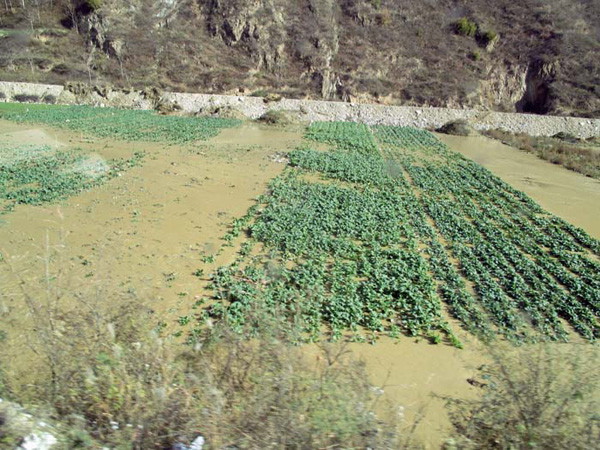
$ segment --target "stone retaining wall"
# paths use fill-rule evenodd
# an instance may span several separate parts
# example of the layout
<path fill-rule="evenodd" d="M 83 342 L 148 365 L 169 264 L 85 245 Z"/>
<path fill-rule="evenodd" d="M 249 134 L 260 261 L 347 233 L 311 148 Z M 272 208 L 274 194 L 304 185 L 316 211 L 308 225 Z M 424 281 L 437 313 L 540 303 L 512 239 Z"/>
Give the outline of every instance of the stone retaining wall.
<path fill-rule="evenodd" d="M 303 100 L 285 99 L 267 102 L 262 98 L 254 97 L 176 93 L 164 93 L 163 100 L 175 102 L 187 113 L 196 113 L 204 111 L 213 111 L 220 108 L 230 108 L 238 111 L 250 119 L 257 119 L 270 110 L 279 110 L 293 112 L 301 121 L 352 121 L 370 124 L 398 125 L 432 129 L 459 119 L 466 120 L 475 128 L 480 130 L 499 129 L 515 133 L 524 133 L 534 136 L 544 135 L 549 136 L 562 132 L 583 138 L 596 136 L 600 137 L 600 119 L 593 119 L 494 112 L 466 109 L 427 108 Z M 90 92 L 83 98 L 72 93 L 61 86 L 24 83 L 0 82 L 0 101 L 13 101 L 16 95 L 35 95 L 41 98 L 48 95 L 54 96 L 58 103 L 65 104 L 83 103 L 95 106 L 109 106 L 138 109 L 152 109 L 154 103 L 138 91 L 126 93 L 119 91 L 111 91 L 104 96 L 96 92 Z"/>

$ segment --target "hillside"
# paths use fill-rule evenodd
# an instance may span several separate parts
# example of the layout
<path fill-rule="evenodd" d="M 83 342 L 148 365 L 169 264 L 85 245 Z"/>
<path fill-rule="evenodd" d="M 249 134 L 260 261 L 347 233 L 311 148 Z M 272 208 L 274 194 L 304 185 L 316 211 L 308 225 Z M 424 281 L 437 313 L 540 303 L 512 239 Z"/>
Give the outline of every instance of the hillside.
<path fill-rule="evenodd" d="M 33 81 L 53 83 L 80 81 L 124 87 L 159 86 L 167 90 L 255 94 L 276 93 L 295 98 L 319 98 L 395 104 L 470 107 L 498 110 L 600 117 L 600 59 L 594 55 L 600 54 L 600 3 L 594 0 L 453 1 L 449 0 L 294 0 L 23 0 L 19 2 L 6 0 L 0 13 L 0 79 L 10 81 Z"/>

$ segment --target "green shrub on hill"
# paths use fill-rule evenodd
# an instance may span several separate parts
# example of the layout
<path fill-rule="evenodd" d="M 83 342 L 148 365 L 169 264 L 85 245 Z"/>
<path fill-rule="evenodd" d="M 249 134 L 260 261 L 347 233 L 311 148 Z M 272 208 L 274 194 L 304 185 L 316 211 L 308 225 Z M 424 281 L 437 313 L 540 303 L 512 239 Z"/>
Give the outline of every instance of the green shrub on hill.
<path fill-rule="evenodd" d="M 477 24 L 473 21 L 465 17 L 458 19 L 454 24 L 454 29 L 456 34 L 463 36 L 470 37 L 474 37 L 477 31 Z"/>

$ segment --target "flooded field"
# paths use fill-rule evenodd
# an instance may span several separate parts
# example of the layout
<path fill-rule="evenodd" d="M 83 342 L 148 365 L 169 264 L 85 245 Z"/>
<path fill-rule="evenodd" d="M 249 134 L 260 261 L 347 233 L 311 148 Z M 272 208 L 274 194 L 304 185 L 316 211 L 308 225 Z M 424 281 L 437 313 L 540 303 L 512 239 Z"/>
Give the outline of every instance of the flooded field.
<path fill-rule="evenodd" d="M 90 138 L 66 132 L 2 123 L 0 127 L 0 140 L 22 144 L 42 144 L 54 147 L 76 147 L 105 159 L 128 156 L 135 151 L 143 150 L 146 154 L 144 166 L 131 169 L 107 183 L 59 203 L 39 206 L 18 205 L 14 211 L 0 217 L 0 251 L 11 267 L 3 266 L 0 274 L 4 292 L 2 297 L 3 327 L 9 338 L 11 353 L 19 355 L 27 354 L 26 309 L 18 288 L 18 283 L 25 283 L 28 291 L 43 296 L 46 255 L 51 255 L 50 271 L 69 270 L 69 280 L 61 287 L 66 290 L 89 292 L 94 289 L 106 290 L 112 301 L 135 301 L 151 308 L 168 327 L 176 329 L 176 318 L 189 312 L 195 297 L 204 295 L 205 280 L 192 275 L 202 264 L 201 257 L 215 252 L 222 244 L 221 239 L 233 218 L 243 215 L 265 189 L 267 182 L 283 169 L 284 164 L 276 162 L 278 153 L 289 149 L 300 137 L 300 133 L 279 131 L 253 126 L 227 130 L 207 145 L 181 147 L 139 142 L 130 143 Z M 214 263 L 214 267 L 232 258 L 233 250 L 221 255 Z M 26 362 L 23 366 L 24 377 L 32 374 Z"/>
<path fill-rule="evenodd" d="M 139 149 L 147 153 L 145 163 L 102 186 L 79 195 L 59 204 L 35 207 L 21 206 L 1 218 L 0 241 L 5 255 L 31 255 L 31 259 L 23 263 L 31 274 L 36 274 L 31 264 L 42 251 L 48 236 L 52 245 L 62 245 L 68 259 L 80 259 L 89 269 L 89 280 L 93 282 L 95 267 L 102 267 L 101 277 L 127 289 L 134 289 L 140 298 L 151 299 L 159 310 L 169 310 L 182 301 L 181 292 L 194 296 L 199 281 L 191 275 L 197 267 L 200 255 L 211 253 L 221 245 L 220 238 L 233 218 L 242 215 L 258 195 L 264 191 L 267 182 L 281 171 L 284 165 L 275 161 L 277 152 L 285 151 L 298 138 L 299 134 L 252 127 L 225 131 L 208 146 L 186 147 L 165 147 L 150 143 L 128 143 L 82 138 L 64 133 L 36 129 L 5 132 L 12 127 L 0 124 L 3 139 L 31 143 L 50 143 L 56 146 L 74 146 L 93 152 L 106 159 L 127 155 Z M 167 277 L 173 279 L 165 284 Z"/>
<path fill-rule="evenodd" d="M 155 142 L 130 142 L 92 137 L 71 131 L 0 121 L 0 141 L 7 144 L 46 145 L 51 149 L 76 148 L 100 161 L 128 157 L 138 150 L 146 153 L 142 166 L 133 167 L 102 185 L 57 203 L 39 206 L 19 205 L 10 213 L 0 216 L 0 252 L 8 263 L 0 271 L 4 294 L 1 299 L 2 329 L 6 332 L 11 356 L 17 358 L 27 354 L 27 309 L 20 301 L 19 284 L 25 283 L 32 292 L 44 293 L 39 281 L 46 273 L 49 256 L 69 267 L 73 274 L 64 288 L 81 291 L 96 286 L 107 286 L 154 310 L 169 329 L 177 330 L 176 319 L 188 313 L 196 299 L 209 295 L 206 291 L 207 277 L 193 275 L 200 267 L 206 272 L 233 261 L 238 248 L 227 248 L 208 264 L 202 257 L 214 254 L 224 245 L 222 239 L 233 219 L 243 216 L 259 195 L 264 193 L 270 180 L 282 173 L 288 160 L 283 156 L 302 142 L 304 130 L 275 128 L 249 124 L 223 130 L 209 141 L 184 145 L 165 145 Z M 468 398 L 479 394 L 479 389 L 468 382 L 486 360 L 478 340 L 467 332 L 443 310 L 444 316 L 463 345 L 463 349 L 429 343 L 426 339 L 401 336 L 398 340 L 383 336 L 375 345 L 351 343 L 347 349 L 364 361 L 373 383 L 383 389 L 383 400 L 394 402 L 402 408 L 396 411 L 409 422 L 422 414 L 422 421 L 415 434 L 429 448 L 438 448 L 449 426 L 441 396 Z M 550 212 L 580 227 L 596 238 L 600 237 L 600 183 L 568 171 L 488 139 L 441 136 L 442 140 L 455 150 L 485 167 L 515 188 L 524 192 Z M 34 381 L 28 356 L 13 375 Z M 310 356 L 315 348 L 308 345 L 305 352 Z"/>
<path fill-rule="evenodd" d="M 545 209 L 584 229 L 592 236 L 600 239 L 600 206 L 600 181 L 573 172 L 543 160 L 533 155 L 505 145 L 498 141 L 483 137 L 461 137 L 445 135 L 438 135 L 439 138 L 453 149 L 488 169 L 512 186 L 526 193 Z"/>

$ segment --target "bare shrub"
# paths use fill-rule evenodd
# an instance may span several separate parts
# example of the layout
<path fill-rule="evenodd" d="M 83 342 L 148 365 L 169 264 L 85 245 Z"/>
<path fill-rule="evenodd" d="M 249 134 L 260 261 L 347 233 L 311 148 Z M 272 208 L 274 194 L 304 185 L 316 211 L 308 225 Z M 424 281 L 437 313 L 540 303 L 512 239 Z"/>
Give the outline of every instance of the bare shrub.
<path fill-rule="evenodd" d="M 177 102 L 169 100 L 162 98 L 156 102 L 154 109 L 161 114 L 165 115 L 177 112 L 182 110 L 181 106 Z"/>
<path fill-rule="evenodd" d="M 297 113 L 296 115 L 293 111 L 277 110 L 270 109 L 258 119 L 261 122 L 272 125 L 288 125 L 293 124 L 298 122 Z"/>
<path fill-rule="evenodd" d="M 263 330 L 260 339 L 248 340 L 248 336 L 225 329 L 218 341 L 207 346 L 202 352 L 203 357 L 195 361 L 192 372 L 207 380 L 210 391 L 210 402 L 205 403 L 205 436 L 217 449 L 233 445 L 239 448 L 379 448 L 398 448 L 398 438 L 394 426 L 379 421 L 372 411 L 375 402 L 363 366 L 350 358 L 343 345 L 323 345 L 313 361 L 307 360 L 300 348 L 288 345 L 268 331 Z"/>
<path fill-rule="evenodd" d="M 40 97 L 38 95 L 22 94 L 17 94 L 13 96 L 13 100 L 24 103 L 35 103 L 40 101 Z"/>
<path fill-rule="evenodd" d="M 47 406 L 55 411 L 56 416 L 83 424 L 81 429 L 99 441 L 110 444 L 130 441 L 134 448 L 164 448 L 176 439 L 192 438 L 185 432 L 198 426 L 198 411 L 190 398 L 193 392 L 187 388 L 184 371 L 180 371 L 168 340 L 161 337 L 152 327 L 154 317 L 133 298 L 118 295 L 101 285 L 87 289 L 70 263 L 63 258 L 60 248 L 47 243 L 44 253 L 44 273 L 36 280 L 23 279 L 19 270 L 12 267 L 9 258 L 2 260 L 3 265 L 17 280 L 16 287 L 18 296 L 26 305 L 29 319 L 24 326 L 28 349 L 36 356 L 29 369 L 39 372 L 34 385 L 22 385 L 18 376 L 19 372 L 11 370 L 12 361 L 2 357 L 3 366 L 17 377 L 6 378 L 6 390 L 17 402 Z"/>
<path fill-rule="evenodd" d="M 471 401 L 452 399 L 448 404 L 450 418 L 454 428 L 454 436 L 446 448 L 476 449 L 586 449 L 595 448 L 600 440 L 600 405 L 599 401 L 600 375 L 597 370 L 600 360 L 597 348 L 586 344 L 569 348 L 548 344 L 519 348 L 489 348 L 492 363 L 481 368 L 483 392 L 481 398 Z"/>
<path fill-rule="evenodd" d="M 378 25 L 384 27 L 390 25 L 392 22 L 392 16 L 389 10 L 387 9 L 383 9 L 376 17 L 376 21 Z"/>
<path fill-rule="evenodd" d="M 51 94 L 47 94 L 42 97 L 42 102 L 49 104 L 56 104 L 57 100 L 56 96 L 55 96 Z"/>
<path fill-rule="evenodd" d="M 481 32 L 477 34 L 477 40 L 480 44 L 481 46 L 486 47 L 487 47 L 494 43 L 498 38 L 498 36 L 496 32 L 492 30 L 486 30 L 488 31 Z"/>
<path fill-rule="evenodd" d="M 19 377 L 8 377 L 6 392 L 14 401 L 44 405 L 63 421 L 68 448 L 104 445 L 112 448 L 155 449 L 173 448 L 177 444 L 187 445 L 200 434 L 212 448 L 253 448 L 276 449 L 332 448 L 400 448 L 396 422 L 384 423 L 372 412 L 377 398 L 367 380 L 363 365 L 351 359 L 343 346 L 325 345 L 309 360 L 301 348 L 290 345 L 290 326 L 275 312 L 259 304 L 248 314 L 248 328 L 235 330 L 226 322 L 201 328 L 187 346 L 182 346 L 177 334 L 167 334 L 155 325 L 160 319 L 133 297 L 116 294 L 107 285 L 84 290 L 78 276 L 56 247 L 46 245 L 44 274 L 38 280 L 28 281 L 12 266 L 10 257 L 1 262 L 18 281 L 15 285 L 27 307 L 30 323 L 25 331 L 28 346 L 36 356 L 35 370 L 40 372 L 33 386 L 23 386 Z M 0 361 L 10 369 L 12 362 L 3 357 Z"/>

